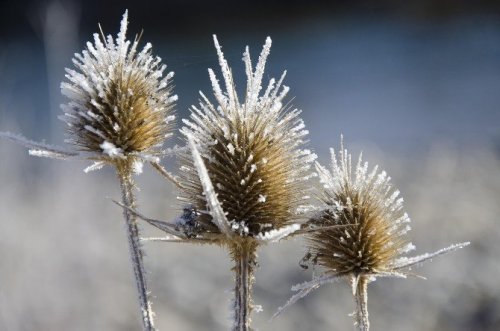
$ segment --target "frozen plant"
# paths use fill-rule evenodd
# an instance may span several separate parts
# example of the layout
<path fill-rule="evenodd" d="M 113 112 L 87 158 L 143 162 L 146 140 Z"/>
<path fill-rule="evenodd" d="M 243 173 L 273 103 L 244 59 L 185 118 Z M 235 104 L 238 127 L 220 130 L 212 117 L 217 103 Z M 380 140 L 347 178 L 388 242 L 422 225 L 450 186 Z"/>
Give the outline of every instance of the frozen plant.
<path fill-rule="evenodd" d="M 162 146 L 166 138 L 171 135 L 171 126 L 174 120 L 173 109 L 177 96 L 171 94 L 171 87 L 170 83 L 173 73 L 164 74 L 166 67 L 159 58 L 151 54 L 151 44 L 147 43 L 142 50 L 138 50 L 139 37 L 132 42 L 126 39 L 128 11 L 123 16 L 117 37 L 94 34 L 94 43 L 88 42 L 87 48 L 73 58 L 74 69 L 66 69 L 66 81 L 61 84 L 61 91 L 68 98 L 68 102 L 61 106 L 65 113 L 60 117 L 67 125 L 69 138 L 65 141 L 74 146 L 74 150 L 70 151 L 27 140 L 21 136 L 3 132 L 0 136 L 15 141 L 29 148 L 32 155 L 60 159 L 85 158 L 95 162 L 84 171 L 96 170 L 106 165 L 112 165 L 116 170 L 122 190 L 122 204 L 130 208 L 135 208 L 134 183 L 132 174 L 142 172 L 143 161 L 151 162 L 159 170 L 159 157 L 163 155 Z M 128 210 L 124 210 L 131 257 L 139 295 L 144 330 L 154 330 L 153 315 L 149 298 L 143 262 L 143 254 L 139 239 L 139 231 L 135 215 Z"/>
<path fill-rule="evenodd" d="M 323 207 L 311 221 L 321 229 L 306 236 L 308 252 L 303 260 L 315 266 L 319 266 L 322 272 L 311 281 L 296 285 L 291 289 L 298 292 L 274 315 L 280 314 L 283 310 L 322 285 L 344 279 L 350 281 L 356 305 L 354 316 L 357 327 L 362 331 L 369 330 L 367 299 L 367 285 L 379 277 L 390 277 L 405 278 L 410 275 L 409 268 L 438 256 L 467 246 L 468 242 L 453 245 L 435 252 L 407 258 L 407 253 L 415 249 L 414 245 L 408 241 L 407 233 L 410 229 L 410 219 L 403 209 L 403 199 L 399 197 L 400 192 L 392 188 L 390 180 L 385 171 L 379 172 L 377 166 L 369 171 L 367 162 L 363 163 L 361 154 L 353 173 L 350 156 L 341 143 L 341 149 L 337 156 L 334 150 L 331 150 L 332 164 L 331 172 L 316 162 L 316 167 L 322 187 L 320 198 Z M 345 227 L 329 227 L 333 225 Z"/>
<path fill-rule="evenodd" d="M 268 37 L 254 69 L 248 47 L 243 54 L 247 83 L 244 100 L 240 102 L 230 68 L 224 56 L 216 37 L 214 39 L 225 88 L 224 93 L 212 69 L 208 69 L 216 102 L 214 105 L 202 92 L 199 106 L 192 106 L 190 118 L 185 120 L 181 131 L 189 148 L 180 153 L 180 199 L 186 206 L 182 215 L 175 224 L 151 220 L 138 215 L 170 234 L 163 241 L 211 243 L 227 248 L 234 263 L 235 280 L 234 319 L 233 330 L 238 331 L 250 330 L 250 315 L 254 307 L 251 296 L 257 249 L 262 244 L 278 241 L 290 235 L 312 230 L 303 227 L 304 213 L 311 207 L 308 203 L 310 186 L 306 184 L 313 175 L 312 164 L 317 155 L 304 148 L 307 131 L 297 109 L 293 109 L 283 101 L 289 89 L 282 85 L 285 72 L 278 81 L 271 79 L 263 91 L 262 82 L 266 62 L 272 44 Z"/>

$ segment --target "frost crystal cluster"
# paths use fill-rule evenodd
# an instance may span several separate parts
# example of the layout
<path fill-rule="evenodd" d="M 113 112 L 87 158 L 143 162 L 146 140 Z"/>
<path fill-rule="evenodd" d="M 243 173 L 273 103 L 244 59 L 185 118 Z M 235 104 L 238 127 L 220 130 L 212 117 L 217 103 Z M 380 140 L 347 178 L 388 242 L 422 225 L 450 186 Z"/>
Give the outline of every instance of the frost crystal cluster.
<path fill-rule="evenodd" d="M 323 207 L 310 222 L 324 229 L 306 234 L 308 251 L 304 260 L 315 266 L 319 266 L 323 273 L 312 281 L 293 287 L 298 292 L 278 313 L 321 285 L 343 278 L 350 279 L 357 306 L 355 320 L 360 330 L 369 330 L 367 303 L 367 284 L 379 277 L 400 277 L 404 278 L 408 276 L 404 269 L 439 255 L 468 245 L 468 243 L 457 244 L 433 253 L 409 258 L 404 255 L 416 247 L 407 239 L 407 233 L 410 229 L 410 219 L 403 209 L 403 199 L 399 197 L 400 192 L 392 188 L 390 180 L 385 171 L 379 172 L 377 166 L 369 171 L 367 162 L 363 163 L 361 154 L 353 172 L 351 156 L 342 146 L 338 156 L 332 148 L 332 168 L 331 172 L 316 162 L 316 167 L 323 189 L 320 197 Z"/>
<path fill-rule="evenodd" d="M 218 55 L 226 91 L 224 94 L 213 71 L 208 69 L 216 101 L 214 105 L 202 92 L 199 107 L 193 105 L 190 120 L 184 120 L 185 126 L 181 131 L 188 141 L 190 139 L 202 158 L 197 163 L 189 152 L 181 156 L 181 182 L 183 187 L 181 199 L 199 211 L 207 211 L 207 194 L 204 182 L 210 181 L 215 195 L 223 211 L 221 216 L 227 219 L 228 234 L 245 237 L 266 237 L 266 233 L 280 229 L 293 224 L 308 200 L 307 189 L 304 184 L 311 176 L 311 166 L 316 156 L 308 150 L 303 148 L 307 131 L 297 109 L 292 109 L 283 101 L 289 89 L 282 85 L 285 72 L 277 82 L 272 78 L 263 92 L 262 83 L 266 60 L 270 52 L 271 38 L 267 39 L 254 70 L 248 47 L 243 55 L 247 79 L 247 85 L 244 100 L 240 101 L 237 93 L 231 70 L 223 55 L 220 45 L 214 35 L 214 40 Z M 202 231 L 213 233 L 220 232 L 216 224 L 220 221 L 214 218 L 213 208 L 209 208 L 213 213 L 200 213 L 197 219 Z M 199 173 L 198 165 L 206 168 L 208 178 L 203 178 Z"/>
<path fill-rule="evenodd" d="M 170 135 L 170 126 L 174 119 L 172 109 L 177 97 L 171 95 L 170 81 L 173 76 L 173 72 L 163 75 L 167 65 L 161 64 L 161 59 L 151 55 L 151 44 L 147 43 L 142 50 L 138 50 L 139 37 L 132 42 L 126 39 L 127 21 L 127 12 L 125 12 L 116 40 L 110 35 L 105 38 L 97 33 L 94 34 L 94 43 L 88 42 L 87 49 L 74 56 L 73 63 L 76 69 L 66 69 L 66 77 L 68 81 L 61 84 L 62 93 L 70 100 L 61 106 L 65 114 L 59 118 L 67 123 L 70 137 L 68 141 L 84 152 L 89 152 L 96 160 L 111 163 L 118 159 L 129 157 L 149 159 L 153 158 L 161 153 L 161 147 L 166 137 Z"/>

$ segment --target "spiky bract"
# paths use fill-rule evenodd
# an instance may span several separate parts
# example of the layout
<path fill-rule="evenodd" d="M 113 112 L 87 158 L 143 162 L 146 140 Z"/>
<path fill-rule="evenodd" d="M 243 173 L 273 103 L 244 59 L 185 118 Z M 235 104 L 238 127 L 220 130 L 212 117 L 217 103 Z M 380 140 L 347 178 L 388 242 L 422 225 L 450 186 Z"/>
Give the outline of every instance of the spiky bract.
<path fill-rule="evenodd" d="M 277 83 L 271 79 L 266 90 L 260 95 L 261 85 L 265 64 L 271 45 L 271 39 L 267 39 L 254 72 L 251 62 L 248 47 L 243 56 L 248 80 L 244 102 L 239 102 L 231 71 L 224 57 L 216 38 L 214 37 L 227 92 L 223 94 L 213 71 L 209 71 L 217 104 L 213 104 L 202 92 L 199 107 L 192 106 L 190 119 L 184 121 L 186 126 L 180 131 L 187 137 L 192 137 L 202 157 L 215 191 L 230 224 L 232 233 L 240 237 L 253 237 L 290 224 L 297 219 L 297 213 L 308 198 L 304 183 L 311 175 L 311 164 L 315 158 L 314 154 L 303 148 L 308 133 L 299 117 L 300 111 L 282 103 L 288 91 L 288 87 L 282 85 L 284 74 Z M 202 183 L 190 152 L 180 156 L 183 189 L 181 199 L 198 211 L 197 220 L 202 226 L 202 231 L 217 233 L 219 230 L 208 213 L 203 213 L 208 207 Z"/>
<path fill-rule="evenodd" d="M 148 158 L 158 155 L 165 139 L 170 133 L 170 125 L 173 121 L 172 108 L 177 97 L 171 95 L 170 81 L 174 73 L 163 76 L 166 66 L 161 64 L 161 59 L 151 55 L 151 44 L 147 43 L 141 51 L 137 51 L 139 37 L 132 42 L 126 39 L 127 21 L 127 12 L 125 12 L 121 24 L 120 31 L 115 40 L 110 34 L 106 39 L 98 34 L 94 33 L 94 43 L 88 42 L 87 49 L 76 55 L 72 61 L 77 70 L 66 69 L 68 82 L 61 83 L 62 93 L 69 99 L 68 103 L 61 106 L 65 114 L 60 118 L 68 124 L 69 142 L 75 145 L 79 150 L 91 153 L 91 157 L 99 161 L 111 162 L 130 157 Z"/>

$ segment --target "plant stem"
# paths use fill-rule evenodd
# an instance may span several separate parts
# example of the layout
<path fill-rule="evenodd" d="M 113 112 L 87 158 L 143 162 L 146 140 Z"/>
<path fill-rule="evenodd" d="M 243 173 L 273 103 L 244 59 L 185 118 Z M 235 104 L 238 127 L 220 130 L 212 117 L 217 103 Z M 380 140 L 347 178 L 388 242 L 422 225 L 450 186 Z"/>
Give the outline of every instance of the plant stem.
<path fill-rule="evenodd" d="M 139 297 L 143 327 L 143 331 L 154 331 L 153 313 L 148 295 L 148 291 L 146 279 L 146 273 L 143 261 L 143 254 L 139 238 L 139 231 L 135 215 L 128 210 L 124 208 L 123 213 L 125 219 L 131 259 Z M 122 204 L 133 209 L 135 208 L 135 197 L 133 192 L 134 186 L 130 162 L 126 160 L 117 164 L 116 168 L 120 183 L 122 194 Z"/>
<path fill-rule="evenodd" d="M 363 331 L 369 331 L 369 327 L 368 310 L 367 302 L 368 298 L 367 295 L 367 291 L 368 279 L 362 275 L 358 281 L 355 298 L 356 304 L 356 319 L 358 330 Z"/>
<path fill-rule="evenodd" d="M 256 263 L 256 247 L 251 243 L 236 246 L 232 250 L 232 252 L 235 263 L 234 271 L 235 273 L 235 282 L 234 319 L 233 331 L 249 331 L 251 321 L 250 316 L 253 307 L 252 294 L 252 287 L 254 279 L 253 275 L 254 267 Z"/>

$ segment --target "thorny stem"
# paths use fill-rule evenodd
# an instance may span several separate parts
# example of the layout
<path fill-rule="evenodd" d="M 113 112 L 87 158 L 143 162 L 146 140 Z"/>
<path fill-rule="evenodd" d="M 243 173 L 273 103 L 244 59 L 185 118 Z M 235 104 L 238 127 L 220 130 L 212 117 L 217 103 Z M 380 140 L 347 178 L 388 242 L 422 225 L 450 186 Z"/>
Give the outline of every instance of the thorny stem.
<path fill-rule="evenodd" d="M 355 297 L 356 305 L 356 311 L 355 313 L 356 323 L 359 331 L 369 331 L 369 325 L 368 312 L 367 299 L 368 301 L 367 291 L 368 279 L 362 275 L 359 280 L 357 285 Z"/>
<path fill-rule="evenodd" d="M 233 331 L 251 331 L 250 325 L 251 321 L 250 316 L 253 308 L 252 293 L 252 287 L 254 279 L 253 273 L 256 262 L 256 248 L 252 245 L 238 245 L 238 247 L 234 247 L 232 252 L 235 263 L 234 271 L 235 273 L 235 285 L 234 316 L 234 320 Z"/>
<path fill-rule="evenodd" d="M 124 207 L 123 214 L 125 219 L 131 259 L 132 264 L 139 296 L 143 328 L 144 331 L 154 331 L 153 313 L 148 296 L 148 291 L 146 279 L 146 273 L 143 261 L 143 253 L 141 247 L 139 236 L 139 230 L 137 225 L 136 216 L 129 210 Z M 135 199 L 133 191 L 134 185 L 130 163 L 125 160 L 116 165 L 117 172 L 120 182 L 122 194 L 122 203 L 129 208 L 135 208 Z"/>

